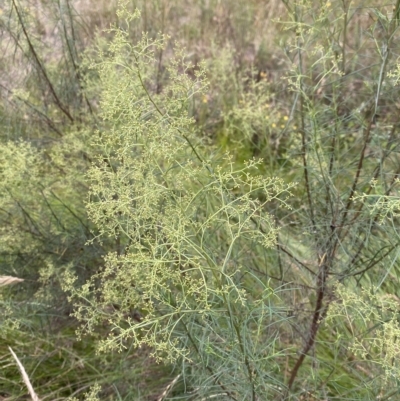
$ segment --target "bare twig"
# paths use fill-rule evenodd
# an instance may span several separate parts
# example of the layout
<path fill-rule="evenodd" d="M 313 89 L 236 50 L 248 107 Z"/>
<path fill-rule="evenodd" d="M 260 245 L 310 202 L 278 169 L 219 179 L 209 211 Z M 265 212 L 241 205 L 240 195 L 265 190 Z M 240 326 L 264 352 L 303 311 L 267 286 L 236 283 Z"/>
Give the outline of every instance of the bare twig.
<path fill-rule="evenodd" d="M 181 374 L 178 374 L 173 380 L 165 389 L 161 395 L 157 398 L 157 401 L 163 401 L 175 384 L 181 376 Z"/>

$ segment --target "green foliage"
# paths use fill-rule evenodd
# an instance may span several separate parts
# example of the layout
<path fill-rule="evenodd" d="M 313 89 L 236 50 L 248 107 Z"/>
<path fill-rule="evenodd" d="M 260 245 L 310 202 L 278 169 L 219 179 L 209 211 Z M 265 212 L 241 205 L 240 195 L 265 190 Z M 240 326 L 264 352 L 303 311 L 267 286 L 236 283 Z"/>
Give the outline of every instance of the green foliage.
<path fill-rule="evenodd" d="M 398 364 L 399 356 L 398 341 L 400 330 L 398 316 L 399 301 L 397 297 L 386 295 L 379 295 L 374 291 L 362 290 L 360 294 L 355 293 L 342 285 L 338 285 L 335 292 L 338 300 L 331 304 L 327 319 L 327 324 L 335 323 L 337 338 L 342 343 L 346 342 L 349 350 L 356 356 L 360 358 L 357 364 L 370 372 L 370 376 L 375 378 L 367 385 L 373 387 L 377 385 L 395 387 L 400 373 Z M 379 375 L 380 371 L 384 371 L 384 375 Z"/>
<path fill-rule="evenodd" d="M 94 355 L 94 337 L 87 337 L 80 342 L 76 341 L 75 329 L 78 323 L 70 316 L 71 307 L 60 284 L 65 271 L 79 274 L 78 286 L 98 270 L 104 253 L 115 245 L 107 241 L 101 246 L 97 243 L 89 248 L 84 245 L 96 234 L 85 212 L 85 203 L 88 189 L 85 176 L 95 149 L 90 141 L 96 122 L 93 106 L 83 91 L 82 71 L 78 70 L 81 54 L 78 18 L 71 9 L 71 4 L 67 2 L 61 6 L 58 2 L 37 5 L 42 14 L 15 1 L 9 4 L 0 18 L 2 34 L 7 40 L 2 40 L 0 122 L 1 127 L 0 186 L 0 274 L 24 278 L 18 286 L 2 289 L 0 300 L 3 312 L 0 319 L 1 357 L 0 394 L 11 399 L 20 399 L 27 391 L 8 349 L 9 345 L 20 358 L 38 394 L 53 399 L 81 396 L 95 381 L 103 387 L 102 397 L 110 397 L 122 389 L 126 389 L 124 395 L 134 398 L 153 391 L 165 381 L 163 366 L 152 369 L 153 378 L 161 376 L 159 383 L 149 383 L 145 377 L 151 369 L 145 367 L 149 357 L 148 349 L 136 354 L 137 360 L 144 361 L 138 374 L 126 353 L 111 357 Z M 49 38 L 40 26 L 43 16 L 47 17 L 46 24 L 54 22 L 62 27 L 51 38 L 51 48 L 46 42 Z M 126 390 L 127 371 L 137 377 Z"/>
<path fill-rule="evenodd" d="M 283 318 L 278 293 L 248 269 L 248 253 L 257 247 L 267 249 L 275 245 L 277 229 L 267 207 L 273 201 L 285 206 L 290 187 L 277 178 L 265 178 L 256 172 L 262 160 L 250 160 L 240 169 L 236 168 L 228 155 L 222 161 L 215 157 L 205 160 L 200 154 L 209 149 L 197 139 L 194 121 L 189 114 L 195 98 L 204 96 L 207 84 L 202 66 L 196 71 L 194 81 L 185 72 L 193 67 L 186 62 L 179 49 L 168 67 L 168 82 L 160 94 L 155 95 L 151 89 L 157 62 L 154 52 L 163 45 L 164 39 L 151 40 L 145 35 L 138 44 L 132 45 L 127 33 L 116 27 L 108 54 L 101 53 L 91 66 L 97 70 L 103 91 L 101 96 L 102 114 L 108 129 L 98 133 L 97 146 L 102 152 L 88 174 L 90 185 L 90 198 L 87 208 L 91 220 L 96 223 L 102 236 L 116 238 L 120 244 L 119 249 L 106 255 L 104 269 L 77 291 L 72 287 L 73 277 L 67 276 L 66 286 L 78 304 L 75 315 L 84 322 L 84 329 L 93 332 L 105 320 L 111 327 L 110 335 L 101 344 L 101 350 L 125 347 L 132 343 L 136 348 L 145 344 L 152 347 L 157 359 L 188 364 L 192 379 L 191 387 L 200 397 L 217 393 L 222 398 L 255 398 L 257 394 L 272 394 L 276 392 L 274 375 L 279 369 L 272 359 L 279 354 L 275 328 Z"/>
<path fill-rule="evenodd" d="M 400 276 L 398 218 L 399 137 L 398 84 L 399 69 L 395 45 L 399 38 L 399 1 L 394 7 L 366 2 L 285 1 L 264 3 L 253 0 L 244 5 L 234 1 L 137 1 L 120 3 L 118 14 L 116 2 L 36 1 L 12 0 L 0 8 L 0 27 L 7 40 L 1 41 L 0 168 L 1 276 L 24 279 L 16 286 L 1 287 L 1 387 L 6 397 L 16 399 L 27 392 L 7 347 L 14 348 L 40 397 L 55 399 L 214 399 L 335 400 L 395 399 L 398 393 L 398 280 Z"/>

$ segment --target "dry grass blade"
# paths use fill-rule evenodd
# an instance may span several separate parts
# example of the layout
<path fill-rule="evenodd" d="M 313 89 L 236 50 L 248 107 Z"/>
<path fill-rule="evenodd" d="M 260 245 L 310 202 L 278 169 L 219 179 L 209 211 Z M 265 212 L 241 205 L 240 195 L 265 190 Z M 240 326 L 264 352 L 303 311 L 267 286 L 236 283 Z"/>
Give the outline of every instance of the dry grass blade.
<path fill-rule="evenodd" d="M 31 384 L 28 376 L 22 364 L 16 355 L 11 348 L 10 346 L 9 349 L 19 368 L 23 379 L 26 386 L 33 401 L 40 401 L 39 397 L 38 397 L 33 388 Z"/>
<path fill-rule="evenodd" d="M 170 384 L 166 387 L 164 391 L 157 400 L 158 401 L 163 401 L 168 394 L 179 378 L 180 378 L 181 374 L 180 374 L 176 376 Z"/>
<path fill-rule="evenodd" d="M 18 283 L 24 281 L 24 279 L 19 278 L 11 276 L 0 276 L 0 286 L 4 286 L 13 284 Z"/>

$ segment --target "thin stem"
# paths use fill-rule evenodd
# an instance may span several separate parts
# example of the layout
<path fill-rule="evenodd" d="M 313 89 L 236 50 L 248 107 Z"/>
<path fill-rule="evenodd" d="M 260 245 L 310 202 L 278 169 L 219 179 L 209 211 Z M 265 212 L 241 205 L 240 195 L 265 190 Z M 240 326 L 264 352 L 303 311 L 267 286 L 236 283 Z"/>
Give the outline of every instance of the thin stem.
<path fill-rule="evenodd" d="M 72 123 L 74 120 L 72 116 L 67 109 L 62 103 L 57 94 L 39 58 L 31 41 L 25 26 L 21 15 L 18 7 L 15 0 L 12 0 L 14 6 L 25 37 L 27 41 L 30 50 L 35 60 L 37 65 L 49 87 L 50 91 L 54 98 L 55 102 L 59 108 L 67 117 Z"/>
<path fill-rule="evenodd" d="M 290 391 L 298 374 L 299 370 L 303 363 L 305 358 L 310 350 L 313 346 L 315 342 L 316 337 L 321 321 L 325 314 L 328 306 L 323 306 L 323 301 L 326 294 L 326 284 L 327 274 L 329 270 L 329 264 L 325 262 L 326 253 L 320 259 L 320 267 L 317 280 L 317 298 L 312 320 L 309 332 L 308 339 L 301 352 L 301 354 L 292 370 L 288 383 L 287 387 L 289 392 Z"/>

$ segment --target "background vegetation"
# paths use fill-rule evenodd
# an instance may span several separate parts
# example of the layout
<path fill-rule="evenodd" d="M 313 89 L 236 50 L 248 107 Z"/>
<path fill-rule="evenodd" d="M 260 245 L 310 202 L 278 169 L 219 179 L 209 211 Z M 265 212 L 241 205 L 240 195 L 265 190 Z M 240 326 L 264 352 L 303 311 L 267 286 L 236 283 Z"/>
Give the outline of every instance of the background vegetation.
<path fill-rule="evenodd" d="M 287 0 L 217 1 L 136 1 L 10 0 L 0 6 L 1 49 L 0 102 L 0 298 L 2 305 L 0 359 L 0 397 L 7 400 L 25 399 L 29 391 L 16 363 L 19 359 L 40 399 L 135 400 L 396 400 L 399 392 L 399 275 L 398 190 L 400 167 L 398 60 L 400 2 Z"/>

